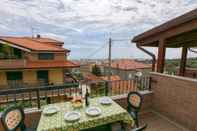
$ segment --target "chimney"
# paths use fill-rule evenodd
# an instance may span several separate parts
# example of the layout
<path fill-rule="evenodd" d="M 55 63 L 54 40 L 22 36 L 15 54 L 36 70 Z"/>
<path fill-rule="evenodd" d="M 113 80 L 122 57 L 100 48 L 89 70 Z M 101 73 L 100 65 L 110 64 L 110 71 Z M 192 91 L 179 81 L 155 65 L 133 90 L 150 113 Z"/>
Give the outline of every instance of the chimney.
<path fill-rule="evenodd" d="M 37 39 L 41 38 L 41 35 L 40 34 L 37 34 L 36 38 L 39 38 Z"/>

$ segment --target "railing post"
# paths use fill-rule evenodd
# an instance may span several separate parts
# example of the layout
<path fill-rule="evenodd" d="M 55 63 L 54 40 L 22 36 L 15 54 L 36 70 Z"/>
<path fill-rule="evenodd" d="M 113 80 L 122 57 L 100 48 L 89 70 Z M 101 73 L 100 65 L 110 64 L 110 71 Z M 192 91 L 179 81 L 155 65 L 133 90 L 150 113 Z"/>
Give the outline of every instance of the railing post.
<path fill-rule="evenodd" d="M 40 103 L 40 99 L 39 90 L 40 89 L 36 90 L 37 100 L 37 104 L 39 110 L 41 106 Z"/>
<path fill-rule="evenodd" d="M 107 80 L 105 83 L 105 96 L 108 96 L 109 88 L 108 90 L 109 86 Z"/>
<path fill-rule="evenodd" d="M 51 98 L 49 97 L 48 96 L 46 100 L 47 104 L 51 104 Z"/>
<path fill-rule="evenodd" d="M 151 83 L 152 79 L 153 78 L 149 77 L 149 90 L 151 90 Z"/>

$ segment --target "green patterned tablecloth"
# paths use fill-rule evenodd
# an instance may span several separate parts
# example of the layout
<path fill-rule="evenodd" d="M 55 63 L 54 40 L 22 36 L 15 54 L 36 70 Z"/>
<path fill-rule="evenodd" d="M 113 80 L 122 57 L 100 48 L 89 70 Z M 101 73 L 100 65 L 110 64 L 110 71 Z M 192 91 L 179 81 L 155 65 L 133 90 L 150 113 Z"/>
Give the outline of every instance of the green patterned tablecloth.
<path fill-rule="evenodd" d="M 102 112 L 102 113 L 100 116 L 94 117 L 87 116 L 85 113 L 85 108 L 82 108 L 78 110 L 81 114 L 81 117 L 79 121 L 71 123 L 72 122 L 66 122 L 64 119 L 64 114 L 69 111 L 71 111 L 74 109 L 73 108 L 70 102 L 62 103 L 58 103 L 52 105 L 54 105 L 60 107 L 61 110 L 57 113 L 53 115 L 49 116 L 43 115 L 42 113 L 41 117 L 37 130 L 38 131 L 76 131 L 80 130 L 85 129 L 96 127 L 102 125 L 108 124 L 121 121 L 126 124 L 133 125 L 134 123 L 133 119 L 130 116 L 126 110 L 113 101 L 112 105 L 102 105 L 98 103 L 98 98 L 95 98 L 90 100 L 90 106 L 96 106 L 101 108 Z"/>

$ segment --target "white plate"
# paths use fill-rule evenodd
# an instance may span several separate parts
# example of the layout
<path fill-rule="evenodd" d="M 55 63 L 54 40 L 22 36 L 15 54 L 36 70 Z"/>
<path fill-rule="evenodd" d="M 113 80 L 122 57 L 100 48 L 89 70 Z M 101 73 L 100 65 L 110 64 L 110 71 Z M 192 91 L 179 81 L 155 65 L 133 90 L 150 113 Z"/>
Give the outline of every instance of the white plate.
<path fill-rule="evenodd" d="M 90 107 L 86 109 L 86 114 L 90 116 L 97 116 L 101 114 L 102 112 L 100 108 L 96 107 Z"/>
<path fill-rule="evenodd" d="M 73 122 L 79 120 L 81 116 L 79 112 L 73 111 L 69 112 L 68 112 L 64 115 L 64 119 L 67 121 Z"/>
<path fill-rule="evenodd" d="M 51 106 L 47 107 L 43 109 L 43 113 L 46 115 L 51 115 L 57 113 L 59 110 L 59 108 L 55 106 Z"/>
<path fill-rule="evenodd" d="M 99 99 L 99 103 L 104 105 L 108 105 L 112 104 L 112 99 L 109 97 L 103 97 Z"/>

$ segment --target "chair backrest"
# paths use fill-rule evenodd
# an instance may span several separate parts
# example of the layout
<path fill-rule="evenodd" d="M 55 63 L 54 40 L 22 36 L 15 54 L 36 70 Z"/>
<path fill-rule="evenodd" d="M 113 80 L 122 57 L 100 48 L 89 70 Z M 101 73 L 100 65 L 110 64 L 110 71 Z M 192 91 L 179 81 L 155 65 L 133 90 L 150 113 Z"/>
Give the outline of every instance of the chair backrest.
<path fill-rule="evenodd" d="M 8 131 L 16 131 L 19 127 L 21 130 L 22 131 L 25 129 L 24 120 L 25 115 L 23 110 L 22 107 L 18 106 L 14 106 L 16 105 L 12 106 L 11 106 L 6 109 L 3 113 L 1 118 L 2 124 L 5 130 Z"/>
<path fill-rule="evenodd" d="M 142 103 L 142 96 L 137 92 L 130 92 L 128 95 L 127 99 L 128 105 L 128 109 L 131 110 L 129 109 L 134 109 L 135 111 L 139 111 L 141 107 Z"/>
<path fill-rule="evenodd" d="M 147 128 L 147 124 L 145 124 L 145 125 L 134 129 L 131 131 L 143 131 Z"/>

